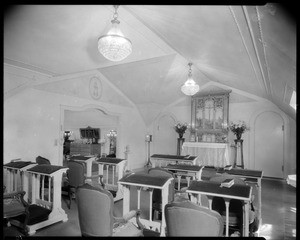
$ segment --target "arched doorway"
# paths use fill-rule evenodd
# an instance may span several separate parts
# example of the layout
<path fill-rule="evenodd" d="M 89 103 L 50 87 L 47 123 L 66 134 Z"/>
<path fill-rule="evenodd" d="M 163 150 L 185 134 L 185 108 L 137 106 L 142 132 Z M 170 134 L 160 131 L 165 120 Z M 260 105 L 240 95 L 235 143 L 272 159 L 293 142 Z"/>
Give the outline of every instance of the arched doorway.
<path fill-rule="evenodd" d="M 175 118 L 170 115 L 165 114 L 167 115 L 160 116 L 156 122 L 157 122 L 154 127 L 154 136 L 152 136 L 156 139 L 154 140 L 155 144 L 153 147 L 154 153 L 161 154 L 169 154 L 176 155 L 177 145 L 177 137 L 178 137 L 173 127 L 175 124 Z"/>
<path fill-rule="evenodd" d="M 283 173 L 284 160 L 284 120 L 281 115 L 276 112 L 270 111 L 265 111 L 256 116 L 254 123 L 254 168 L 258 170 L 263 170 L 264 176 L 270 177 L 281 178 L 285 177 Z"/>
<path fill-rule="evenodd" d="M 60 105 L 60 129 L 61 143 L 59 149 L 59 164 L 62 165 L 64 160 L 63 151 L 63 143 L 64 131 L 72 131 L 73 133 L 72 139 L 80 140 L 80 135 L 79 128 L 85 128 L 89 126 L 95 128 L 100 128 L 100 138 L 107 140 L 101 147 L 102 152 L 109 153 L 109 141 L 106 136 L 111 130 L 115 130 L 120 135 L 120 127 L 119 125 L 120 121 L 120 117 L 117 113 L 113 113 L 109 112 L 101 106 L 95 105 L 87 105 L 80 107 L 74 106 L 70 106 Z M 120 153 L 120 147 L 117 140 L 117 149 L 116 151 Z M 118 137 L 115 139 L 118 140 Z"/>

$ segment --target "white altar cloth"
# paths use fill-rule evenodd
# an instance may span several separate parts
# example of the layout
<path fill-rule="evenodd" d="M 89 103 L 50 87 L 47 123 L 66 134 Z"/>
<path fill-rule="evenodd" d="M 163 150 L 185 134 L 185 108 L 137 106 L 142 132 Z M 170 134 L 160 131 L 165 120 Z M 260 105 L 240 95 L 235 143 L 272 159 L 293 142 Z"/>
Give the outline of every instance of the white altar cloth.
<path fill-rule="evenodd" d="M 228 145 L 227 143 L 223 143 L 201 142 L 184 142 L 182 146 L 182 155 L 185 155 L 200 156 L 196 159 L 199 161 L 195 164 L 199 165 L 212 166 L 219 167 L 223 167 L 230 164 L 229 162 Z"/>

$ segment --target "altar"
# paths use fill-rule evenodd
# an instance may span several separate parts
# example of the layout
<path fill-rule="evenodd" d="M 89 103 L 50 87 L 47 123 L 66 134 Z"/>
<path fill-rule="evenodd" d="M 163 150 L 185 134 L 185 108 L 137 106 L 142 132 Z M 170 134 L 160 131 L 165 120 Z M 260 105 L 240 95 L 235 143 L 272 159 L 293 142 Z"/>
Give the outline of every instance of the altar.
<path fill-rule="evenodd" d="M 182 155 L 189 155 L 198 156 L 197 159 L 196 165 L 210 166 L 219 167 L 223 167 L 230 164 L 229 160 L 229 156 L 228 143 L 203 142 L 184 142 L 182 146 Z"/>

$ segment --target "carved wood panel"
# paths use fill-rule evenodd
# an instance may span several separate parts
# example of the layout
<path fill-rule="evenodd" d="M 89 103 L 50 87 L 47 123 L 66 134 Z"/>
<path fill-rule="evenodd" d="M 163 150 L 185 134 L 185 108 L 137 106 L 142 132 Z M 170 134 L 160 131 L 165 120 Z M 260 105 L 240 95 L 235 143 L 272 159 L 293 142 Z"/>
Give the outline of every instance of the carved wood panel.
<path fill-rule="evenodd" d="M 192 97 L 192 117 L 191 121 L 192 125 L 191 134 L 191 139 L 194 139 L 198 142 L 220 142 L 220 143 L 228 141 L 228 128 L 227 130 L 228 123 L 229 101 L 229 93 L 232 91 L 227 91 L 225 92 L 212 94 L 212 93 L 205 95 L 196 95 Z"/>

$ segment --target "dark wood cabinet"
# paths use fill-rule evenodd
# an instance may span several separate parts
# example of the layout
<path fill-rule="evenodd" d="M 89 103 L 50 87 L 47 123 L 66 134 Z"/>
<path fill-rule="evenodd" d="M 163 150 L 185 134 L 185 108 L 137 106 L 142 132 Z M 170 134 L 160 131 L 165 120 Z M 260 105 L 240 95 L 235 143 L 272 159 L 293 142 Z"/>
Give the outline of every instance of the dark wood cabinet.
<path fill-rule="evenodd" d="M 70 155 L 78 154 L 83 155 L 95 155 L 100 154 L 101 156 L 101 144 L 85 144 L 75 143 L 71 143 L 70 146 Z"/>

